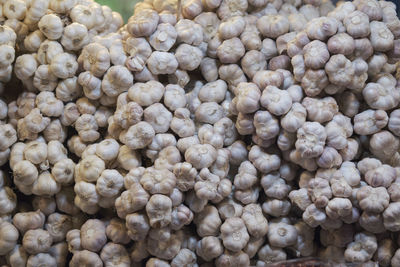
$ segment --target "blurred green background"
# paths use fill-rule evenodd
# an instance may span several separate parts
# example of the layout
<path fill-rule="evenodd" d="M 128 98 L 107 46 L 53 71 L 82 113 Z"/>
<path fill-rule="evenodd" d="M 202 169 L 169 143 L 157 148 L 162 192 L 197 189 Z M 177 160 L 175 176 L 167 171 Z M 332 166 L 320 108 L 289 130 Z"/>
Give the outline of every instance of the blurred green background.
<path fill-rule="evenodd" d="M 140 0 L 97 0 L 95 1 L 103 5 L 106 5 L 113 9 L 113 11 L 116 11 L 120 13 L 123 17 L 125 21 L 132 15 L 134 5 L 138 2 L 140 2 Z"/>

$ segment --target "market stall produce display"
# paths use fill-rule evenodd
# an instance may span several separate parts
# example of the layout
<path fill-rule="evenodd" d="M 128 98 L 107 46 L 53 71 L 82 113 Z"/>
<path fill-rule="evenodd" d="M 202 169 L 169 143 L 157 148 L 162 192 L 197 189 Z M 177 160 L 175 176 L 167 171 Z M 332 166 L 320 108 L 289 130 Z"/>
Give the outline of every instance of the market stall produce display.
<path fill-rule="evenodd" d="M 334 4 L 327 0 L 146 0 L 135 5 L 134 13 L 125 24 L 120 14 L 91 0 L 0 0 L 0 122 L 0 266 L 173 266 L 266 266 L 278 262 L 309 257 L 311 262 L 336 266 L 347 263 L 365 266 L 400 266 L 400 24 L 395 4 L 386 1 L 364 0 Z"/>

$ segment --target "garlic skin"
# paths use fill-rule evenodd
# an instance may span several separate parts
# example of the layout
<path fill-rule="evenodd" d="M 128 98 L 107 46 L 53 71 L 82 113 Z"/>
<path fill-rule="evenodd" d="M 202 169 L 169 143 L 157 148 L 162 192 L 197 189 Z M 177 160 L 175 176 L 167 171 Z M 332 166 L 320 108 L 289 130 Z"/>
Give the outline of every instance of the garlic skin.
<path fill-rule="evenodd" d="M 13 266 L 65 266 L 68 259 L 70 266 L 251 266 L 265 266 L 294 258 L 315 257 L 335 265 L 346 264 L 397 266 L 400 261 L 397 235 L 390 234 L 400 229 L 398 200 L 400 164 L 399 89 L 400 23 L 394 3 L 372 0 L 358 0 L 334 4 L 328 0 L 287 1 L 245 0 L 146 0 L 136 4 L 133 13 L 125 25 L 120 14 L 91 0 L 3 0 L 0 5 L 0 111 L 0 166 L 10 166 L 10 172 L 0 171 L 0 247 L 1 263 Z"/>
<path fill-rule="evenodd" d="M 19 235 L 17 228 L 14 227 L 11 223 L 4 221 L 3 220 L 0 224 L 0 229 L 3 234 L 3 237 L 0 244 L 1 244 L 1 251 L 0 249 L 1 255 L 5 255 L 10 251 L 13 249 L 17 242 Z"/>

